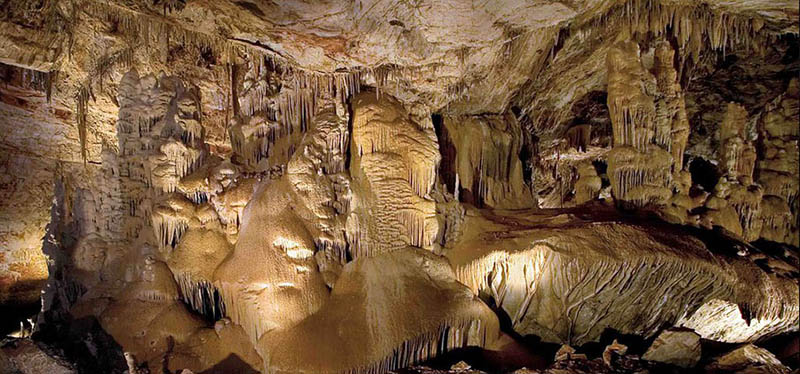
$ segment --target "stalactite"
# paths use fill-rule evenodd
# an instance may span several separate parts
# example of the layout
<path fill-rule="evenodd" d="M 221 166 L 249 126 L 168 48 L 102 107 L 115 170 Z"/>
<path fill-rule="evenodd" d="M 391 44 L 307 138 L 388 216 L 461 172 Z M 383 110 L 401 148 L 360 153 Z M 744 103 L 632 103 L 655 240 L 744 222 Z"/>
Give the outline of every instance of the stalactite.
<path fill-rule="evenodd" d="M 76 101 L 77 111 L 76 109 L 77 125 L 79 134 L 79 138 L 81 150 L 81 155 L 84 162 L 87 162 L 87 126 L 88 104 L 91 94 L 91 87 L 87 85 L 82 85 L 79 89 L 76 97 Z"/>
<path fill-rule="evenodd" d="M 181 238 L 188 228 L 188 220 L 184 218 L 175 216 L 171 214 L 153 214 L 151 217 L 152 226 L 159 245 L 162 248 L 170 248 L 174 249 L 177 245 Z"/>
<path fill-rule="evenodd" d="M 314 240 L 315 248 L 317 252 L 328 252 L 333 253 L 336 258 L 343 264 L 347 263 L 347 247 L 346 243 L 340 243 L 336 241 L 330 240 L 326 238 L 318 238 Z"/>
<path fill-rule="evenodd" d="M 182 142 L 188 146 L 192 146 L 196 141 L 202 141 L 203 137 L 203 127 L 199 122 L 195 121 L 184 121 L 184 129 L 181 134 L 181 138 Z"/>
<path fill-rule="evenodd" d="M 439 147 L 442 158 L 439 169 L 440 174 L 449 188 L 454 186 L 454 194 L 468 199 L 463 201 L 480 206 L 502 207 L 504 204 L 525 207 L 532 203 L 529 189 L 524 184 L 522 172 L 522 163 L 519 157 L 523 143 L 520 124 L 510 115 L 503 116 L 463 117 L 445 116 L 438 130 Z M 464 191 L 468 191 L 470 195 L 460 195 Z"/>
<path fill-rule="evenodd" d="M 426 217 L 425 213 L 412 209 L 404 210 L 398 213 L 400 223 L 404 225 L 406 229 L 406 234 L 410 240 L 410 244 L 417 247 L 423 248 L 431 246 L 435 238 L 427 236 L 426 221 L 429 217 Z M 430 217 L 431 220 L 436 218 L 434 217 Z"/>
<path fill-rule="evenodd" d="M 674 4 L 659 0 L 629 0 L 623 4 L 614 7 L 607 13 L 574 26 L 577 30 L 621 27 L 628 30 L 633 35 L 644 38 L 649 32 L 652 38 L 667 35 L 674 35 L 680 49 L 688 51 L 696 62 L 705 47 L 715 51 L 726 52 L 736 47 L 742 46 L 750 50 L 762 51 L 772 37 L 765 26 L 763 18 L 728 13 L 703 3 L 692 4 L 678 3 Z"/>
<path fill-rule="evenodd" d="M 360 91 L 361 69 L 342 72 L 325 73 L 301 69 L 285 61 L 251 51 L 250 56 L 252 61 L 247 74 L 251 87 L 243 93 L 241 98 L 243 114 L 255 119 L 256 114 L 264 117 L 262 129 L 251 129 L 252 123 L 233 126 L 229 131 L 234 149 L 252 167 L 262 160 L 272 156 L 276 142 L 287 142 L 281 146 L 286 148 L 287 153 L 284 161 L 280 159 L 270 160 L 271 164 L 286 162 L 319 111 L 322 105 L 330 100 L 338 101 L 339 107 L 346 107 L 348 98 Z M 274 79 L 281 79 L 280 89 L 272 83 Z"/>
<path fill-rule="evenodd" d="M 198 280 L 187 274 L 175 274 L 175 280 L 181 291 L 180 298 L 194 310 L 211 320 L 218 320 L 225 317 L 225 306 L 218 290 L 213 284 L 206 280 Z"/>
<path fill-rule="evenodd" d="M 632 203 L 637 207 L 642 207 L 649 204 L 662 204 L 672 195 L 670 188 L 672 178 L 671 167 L 672 163 L 671 154 L 652 144 L 645 152 L 639 151 L 631 147 L 615 147 L 608 154 L 608 172 L 614 196 L 618 201 Z"/>

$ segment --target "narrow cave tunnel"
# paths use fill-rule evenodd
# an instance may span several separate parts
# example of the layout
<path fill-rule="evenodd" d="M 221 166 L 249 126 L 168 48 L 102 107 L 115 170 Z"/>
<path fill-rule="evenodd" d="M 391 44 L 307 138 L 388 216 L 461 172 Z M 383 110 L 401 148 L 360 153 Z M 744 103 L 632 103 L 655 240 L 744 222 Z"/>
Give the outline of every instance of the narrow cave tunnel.
<path fill-rule="evenodd" d="M 797 34 L 800 11 L 797 1 L 604 1 L 495 2 L 465 6 L 449 1 L 291 1 L 125 0 L 0 0 L 0 354 L 0 374 L 81 373 L 482 374 L 789 373 L 798 368 L 800 309 L 800 235 L 798 229 L 800 88 Z"/>

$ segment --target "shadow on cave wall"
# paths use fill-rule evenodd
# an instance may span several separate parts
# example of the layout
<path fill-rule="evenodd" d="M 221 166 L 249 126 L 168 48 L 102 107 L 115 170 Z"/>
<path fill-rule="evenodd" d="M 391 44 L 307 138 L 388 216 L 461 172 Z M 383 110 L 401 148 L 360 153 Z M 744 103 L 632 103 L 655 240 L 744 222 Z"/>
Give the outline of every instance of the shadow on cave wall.
<path fill-rule="evenodd" d="M 208 370 L 202 372 L 199 374 L 258 374 L 259 372 L 250 366 L 238 356 L 234 354 L 231 354 Z"/>

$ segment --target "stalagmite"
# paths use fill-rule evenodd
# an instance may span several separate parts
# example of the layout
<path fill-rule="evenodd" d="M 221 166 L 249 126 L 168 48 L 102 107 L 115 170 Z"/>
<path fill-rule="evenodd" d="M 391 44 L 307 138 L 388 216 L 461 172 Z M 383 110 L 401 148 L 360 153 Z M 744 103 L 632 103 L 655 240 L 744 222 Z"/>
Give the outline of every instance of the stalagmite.
<path fill-rule="evenodd" d="M 794 217 L 786 201 L 775 195 L 769 195 L 764 197 L 760 202 L 760 211 L 763 222 L 760 233 L 760 237 L 773 241 L 783 243 L 797 243 L 797 221 Z"/>
<path fill-rule="evenodd" d="M 596 170 L 593 164 L 589 162 L 584 162 L 578 165 L 578 179 L 575 185 L 575 202 L 579 205 L 597 198 L 602 187 L 602 180 L 597 174 Z"/>
<path fill-rule="evenodd" d="M 755 164 L 755 149 L 746 134 L 747 114 L 746 110 L 740 105 L 733 103 L 729 103 L 726 110 L 724 119 L 720 129 L 720 142 L 722 145 L 722 160 L 724 171 L 730 178 L 735 180 L 752 181 L 753 171 Z"/>
<path fill-rule="evenodd" d="M 574 148 L 581 152 L 586 151 L 591 139 L 591 125 L 586 124 L 571 127 L 566 134 L 567 142 L 569 147 Z"/>
<path fill-rule="evenodd" d="M 800 158 L 800 148 L 798 144 L 800 133 L 796 125 L 798 113 L 800 113 L 800 85 L 797 78 L 792 78 L 785 92 L 768 104 L 758 121 L 760 141 L 764 150 L 763 155 L 757 162 L 758 183 L 763 186 L 764 196 L 762 212 L 763 224 L 762 238 L 797 246 L 800 241 L 800 233 L 796 216 L 800 208 L 800 200 L 798 196 L 800 189 L 800 167 L 796 161 Z"/>
<path fill-rule="evenodd" d="M 717 185 L 713 198 L 706 203 L 708 210 L 703 218 L 710 226 L 720 226 L 742 237 L 747 241 L 752 241 L 758 239 L 762 230 L 761 205 L 764 190 L 759 185 L 753 184 L 753 173 L 756 159 L 755 148 L 748 138 L 746 129 L 747 119 L 747 112 L 742 106 L 734 103 L 729 103 L 720 130 L 721 155 L 724 178 Z"/>
<path fill-rule="evenodd" d="M 524 184 L 522 172 L 523 167 L 519 156 L 522 146 L 521 128 L 514 117 L 510 115 L 488 116 L 474 118 L 444 117 L 439 134 L 440 149 L 442 156 L 440 171 L 445 183 L 461 197 L 461 201 L 483 206 L 502 208 L 512 206 L 522 208 L 533 205 L 529 187 Z"/>
<path fill-rule="evenodd" d="M 293 327 L 269 332 L 262 337 L 258 344 L 259 351 L 265 358 L 264 373 L 383 373 L 423 361 L 459 347 L 470 346 L 490 346 L 499 337 L 499 324 L 496 316 L 465 287 L 457 282 L 446 260 L 427 251 L 416 248 L 407 248 L 358 259 L 346 265 L 332 292 L 330 300 L 318 311 Z M 392 313 L 402 309 L 405 313 Z"/>
<path fill-rule="evenodd" d="M 316 261 L 328 285 L 332 286 L 339 268 L 346 262 L 348 256 L 344 217 L 349 210 L 351 194 L 349 187 L 349 177 L 344 173 L 349 142 L 348 118 L 337 113 L 335 105 L 328 105 L 312 120 L 310 129 L 300 145 L 297 154 L 287 165 L 287 176 L 297 196 L 296 212 L 303 220 L 316 223 L 307 227 L 314 237 L 314 247 L 304 248 L 306 255 L 313 256 L 316 250 Z"/>
<path fill-rule="evenodd" d="M 645 84 L 655 84 L 654 79 L 642 66 L 639 57 L 640 52 L 637 44 L 628 41 L 618 43 L 609 51 L 607 59 L 608 75 L 608 105 L 613 127 L 614 146 L 630 146 L 640 151 L 644 151 L 648 145 L 655 139 L 655 108 L 653 100 L 644 90 Z"/>
<path fill-rule="evenodd" d="M 34 344 L 82 372 L 326 374 L 443 371 L 415 365 L 448 366 L 451 372 L 655 372 L 675 370 L 750 370 L 759 365 L 785 372 L 772 356 L 745 344 L 775 346 L 797 334 L 800 309 L 798 291 L 800 184 L 800 83 L 796 76 L 798 5 L 755 0 L 689 2 L 672 0 L 490 2 L 426 1 L 208 1 L 0 0 L 0 308 L 11 325 L 28 320 L 0 349 L 0 368 L 9 351 Z M 678 330 L 688 352 L 667 348 Z M 654 341 L 648 356 L 638 343 Z"/>
<path fill-rule="evenodd" d="M 291 185 L 286 177 L 275 180 L 263 182 L 245 209 L 235 248 L 214 273 L 214 284 L 221 294 L 225 307 L 225 315 L 242 327 L 253 343 L 265 333 L 272 330 L 286 328 L 295 324 L 318 310 L 328 298 L 328 291 L 320 273 L 312 270 L 316 268 L 314 257 L 294 258 L 285 251 L 289 248 L 280 244 L 292 241 L 294 250 L 314 251 L 313 239 L 303 221 L 292 211 L 295 201 L 292 197 Z"/>
<path fill-rule="evenodd" d="M 612 122 L 614 147 L 608 154 L 608 172 L 613 194 L 618 203 L 640 207 L 651 205 L 664 205 L 673 193 L 670 189 L 673 166 L 675 161 L 669 152 L 672 145 L 672 127 L 676 125 L 678 132 L 682 131 L 683 124 L 674 124 L 670 118 L 658 120 L 654 98 L 647 93 L 656 85 L 657 79 L 646 71 L 642 65 L 638 45 L 629 41 L 616 43 L 607 56 L 608 78 L 608 104 Z M 663 84 L 665 90 L 675 95 L 676 88 Z M 662 68 L 662 75 L 674 85 L 675 83 L 668 73 L 664 73 Z M 679 112 L 680 98 L 675 98 L 678 102 L 675 110 Z"/>
<path fill-rule="evenodd" d="M 685 98 L 679 80 L 678 73 L 674 67 L 675 52 L 669 42 L 661 41 L 656 44 L 654 67 L 657 86 L 662 95 L 656 102 L 656 142 L 671 153 L 673 160 L 673 172 L 678 173 L 683 167 L 683 159 L 690 132 L 690 127 L 686 110 Z"/>
<path fill-rule="evenodd" d="M 431 248 L 438 232 L 438 223 L 435 217 L 436 205 L 428 196 L 435 180 L 437 165 L 440 159 L 435 135 L 432 126 L 421 126 L 410 119 L 408 113 L 393 99 L 385 95 L 378 102 L 373 95 L 362 93 L 353 99 L 352 139 L 350 153 L 353 198 L 351 202 L 351 212 L 347 220 L 347 239 L 350 244 L 352 257 L 367 256 L 412 245 L 424 248 Z"/>

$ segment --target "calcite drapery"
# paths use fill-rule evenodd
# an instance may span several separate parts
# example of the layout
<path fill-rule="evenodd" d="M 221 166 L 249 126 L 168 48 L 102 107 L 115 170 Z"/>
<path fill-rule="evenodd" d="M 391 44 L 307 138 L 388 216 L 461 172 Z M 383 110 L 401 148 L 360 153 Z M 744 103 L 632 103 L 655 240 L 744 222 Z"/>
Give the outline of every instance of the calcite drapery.
<path fill-rule="evenodd" d="M 439 231 L 435 203 L 428 196 L 433 186 L 440 157 L 432 123 L 415 123 L 397 102 L 384 95 L 379 102 L 373 94 L 363 93 L 353 98 L 353 112 L 352 139 L 350 151 L 353 198 L 351 202 L 351 212 L 347 220 L 347 235 L 353 257 L 367 256 L 404 247 L 410 245 L 430 249 Z"/>
<path fill-rule="evenodd" d="M 534 334 L 549 342 L 577 345 L 597 340 L 606 328 L 651 337 L 665 324 L 679 324 L 694 328 L 704 337 L 730 342 L 749 341 L 795 329 L 800 311 L 796 281 L 765 272 L 751 259 L 710 252 L 707 244 L 695 237 L 685 235 L 674 227 L 659 225 L 638 225 L 619 222 L 582 222 L 570 216 L 531 215 L 483 216 L 477 211 L 467 215 L 465 234 L 448 248 L 446 255 L 452 262 L 459 280 L 475 292 L 489 297 L 508 314 L 515 330 L 521 334 Z M 732 306 L 726 317 L 720 318 L 715 306 L 720 303 Z M 751 320 L 749 324 L 733 310 L 749 310 Z M 502 236 L 486 236 L 492 232 L 505 232 Z"/>
<path fill-rule="evenodd" d="M 667 120 L 665 125 L 659 126 L 656 120 L 656 109 L 652 93 L 656 79 L 642 67 L 638 45 L 629 41 L 618 42 L 609 52 L 607 57 L 608 75 L 608 103 L 613 129 L 614 145 L 608 156 L 608 170 L 614 196 L 617 201 L 639 207 L 650 205 L 663 205 L 672 194 L 669 188 L 671 183 L 673 159 L 670 152 L 672 121 Z"/>
<path fill-rule="evenodd" d="M 0 254 L 0 264 L 45 263 L 17 247 L 33 248 L 55 198 L 44 245 L 53 256 L 45 309 L 63 306 L 44 320 L 70 309 L 74 317 L 96 316 L 134 358 L 154 370 L 224 371 L 232 363 L 279 372 L 383 372 L 465 344 L 489 345 L 497 323 L 485 304 L 497 306 L 518 331 L 534 332 L 551 341 L 586 342 L 608 327 L 649 337 L 668 324 L 695 328 L 703 337 L 730 342 L 749 341 L 796 329 L 796 259 L 791 246 L 757 240 L 755 249 L 743 241 L 766 239 L 789 244 L 797 242 L 797 80 L 791 80 L 796 4 L 758 1 L 697 4 L 637 0 L 591 4 L 492 2 L 468 8 L 447 0 L 416 4 L 405 2 L 238 2 L 174 1 L 150 3 L 11 1 L 1 3 L 0 60 L 23 70 L 1 67 L 0 107 L 3 117 L 0 145 L 11 160 L 0 183 L 32 190 L 13 198 L 42 194 L 0 220 L 23 219 L 0 236 L 12 241 L 13 255 Z M 712 76 L 711 70 L 737 74 L 758 82 L 741 91 L 738 82 L 707 88 L 716 104 L 736 99 L 726 119 L 697 113 L 697 78 Z M 737 239 L 645 220 L 633 225 L 607 203 L 613 198 L 624 208 L 652 210 L 670 221 L 733 234 Z M 615 341 L 596 363 L 610 367 L 626 348 Z M 686 151 L 692 161 L 706 160 L 707 179 L 683 165 Z M 541 207 L 559 207 L 558 212 L 525 212 L 537 199 L 530 190 L 541 193 Z M 5 175 L 30 167 L 30 182 Z M 643 313 L 642 301 L 654 301 L 656 313 Z M 446 254 L 459 266 L 455 274 L 439 254 Z M 768 73 L 753 80 L 751 64 Z M 733 99 L 717 91 L 748 92 Z M 21 239 L 9 234 L 23 226 Z M 45 186 L 57 179 L 54 194 Z M 355 95 L 369 85 L 376 91 Z"/>
<path fill-rule="evenodd" d="M 499 323 L 496 316 L 464 286 L 458 282 L 446 259 L 419 248 L 407 248 L 360 258 L 347 264 L 334 287 L 330 299 L 323 307 L 293 328 L 266 334 L 259 342 L 258 347 L 263 356 L 268 358 L 265 363 L 265 372 L 284 373 L 336 373 L 345 372 L 378 373 L 403 367 L 422 361 L 458 347 L 491 345 L 499 336 Z M 394 313 L 401 309 L 405 313 Z"/>
<path fill-rule="evenodd" d="M 524 208 L 531 207 L 533 203 L 529 187 L 523 181 L 523 166 L 519 156 L 523 145 L 520 125 L 511 114 L 500 116 L 467 117 L 465 118 L 444 116 L 438 136 L 442 155 L 441 176 L 449 189 L 462 201 L 477 205 L 501 209 L 506 208 Z"/>

